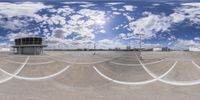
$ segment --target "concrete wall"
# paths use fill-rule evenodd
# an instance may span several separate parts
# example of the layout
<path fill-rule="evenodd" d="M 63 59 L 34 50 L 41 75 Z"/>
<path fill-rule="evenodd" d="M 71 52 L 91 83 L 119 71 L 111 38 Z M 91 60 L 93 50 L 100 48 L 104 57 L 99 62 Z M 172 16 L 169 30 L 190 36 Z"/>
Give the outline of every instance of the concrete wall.
<path fill-rule="evenodd" d="M 25 47 L 21 48 L 17 48 L 17 52 L 18 54 L 22 54 L 35 55 L 39 55 L 43 53 L 42 47 L 34 47 L 36 48 L 32 47 Z"/>
<path fill-rule="evenodd" d="M 200 48 L 191 47 L 190 46 L 189 51 L 200 51 Z"/>
<path fill-rule="evenodd" d="M 0 51 L 10 51 L 10 48 L 0 48 Z"/>
<path fill-rule="evenodd" d="M 162 51 L 162 48 L 153 48 L 153 51 Z"/>

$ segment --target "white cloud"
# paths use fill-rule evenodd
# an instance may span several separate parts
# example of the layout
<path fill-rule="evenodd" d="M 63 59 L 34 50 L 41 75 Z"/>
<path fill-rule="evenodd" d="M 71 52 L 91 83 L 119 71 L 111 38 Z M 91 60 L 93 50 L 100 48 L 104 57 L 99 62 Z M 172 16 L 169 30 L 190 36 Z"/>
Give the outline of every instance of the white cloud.
<path fill-rule="evenodd" d="M 47 29 L 47 33 L 45 33 L 45 36 L 49 42 L 49 45 L 51 45 L 51 47 L 55 47 L 52 45 L 59 45 L 59 48 L 63 47 L 72 48 L 79 48 L 77 47 L 83 48 L 88 44 L 86 43 L 91 43 L 95 37 L 95 34 L 99 33 L 103 33 L 107 32 L 104 29 L 104 25 L 106 22 L 105 12 L 103 11 L 87 9 L 81 9 L 77 11 L 75 11 L 71 8 L 68 6 L 63 7 L 65 8 L 57 8 L 60 9 L 56 12 L 54 11 L 58 9 L 50 8 L 49 11 L 52 12 L 56 13 L 52 15 L 50 17 L 44 16 L 42 17 L 47 21 L 43 23 L 48 23 L 48 25 L 52 25 L 57 24 L 62 26 L 61 28 L 51 27 L 50 26 L 50 30 L 52 30 L 52 33 L 48 33 L 50 32 Z M 70 35 L 73 37 L 67 39 L 65 38 Z M 68 12 L 64 15 L 61 15 L 66 12 Z M 76 44 L 76 46 L 72 45 L 75 44 Z M 71 14 L 73 15 L 68 15 Z"/>
<path fill-rule="evenodd" d="M 118 30 L 124 28 L 125 25 L 124 24 L 121 24 L 117 25 L 117 26 L 112 28 L 112 30 Z"/>
<path fill-rule="evenodd" d="M 135 20 L 126 14 L 123 15 L 126 16 L 129 22 L 129 26 L 127 29 L 127 30 L 132 31 L 133 34 L 131 35 L 140 34 L 144 34 L 146 35 L 142 37 L 145 38 L 151 38 L 156 36 L 156 33 L 161 32 L 171 31 L 168 29 L 171 28 L 174 24 L 183 22 L 184 20 L 188 19 L 190 22 L 190 24 L 200 24 L 200 3 L 183 3 L 181 7 L 178 7 L 174 9 L 174 13 L 173 13 L 168 16 L 162 14 L 160 15 L 156 15 L 149 12 L 143 12 L 143 14 L 145 17 L 140 18 L 136 20 Z M 136 37 L 138 36 L 133 36 Z"/>
<path fill-rule="evenodd" d="M 94 37 L 95 39 L 95 34 L 100 33 L 106 33 L 104 26 L 108 20 L 105 11 L 86 9 L 88 7 L 96 6 L 90 2 L 67 2 L 64 4 L 81 4 L 79 5 L 85 8 L 85 9 L 75 10 L 67 5 L 63 7 L 59 8 L 52 8 L 52 6 L 37 2 L 37 3 L 26 2 L 22 3 L 5 3 L 1 2 L 0 5 L 0 18 L 4 15 L 8 17 L 15 17 L 13 16 L 21 17 L 25 16 L 28 17 L 32 17 L 27 20 L 11 19 L 7 21 L 0 20 L 1 27 L 14 30 L 18 29 L 22 29 L 22 28 L 27 26 L 29 21 L 36 21 L 36 22 L 40 21 L 43 22 L 39 26 L 44 28 L 43 32 L 46 37 L 51 38 L 50 41 L 58 41 L 55 43 L 61 43 L 58 45 L 62 45 L 68 46 L 71 44 L 76 43 L 80 45 L 78 46 L 84 47 L 85 44 L 93 42 Z M 142 38 L 148 39 L 156 36 L 156 33 L 169 31 L 169 29 L 174 23 L 178 23 L 182 22 L 186 19 L 190 21 L 193 24 L 200 24 L 200 3 L 185 3 L 180 7 L 175 8 L 173 13 L 168 16 L 164 15 L 158 15 L 147 12 L 143 12 L 143 17 L 136 19 L 127 11 L 133 11 L 138 7 L 131 5 L 122 5 L 120 9 L 115 7 L 114 5 L 123 4 L 125 3 L 112 2 L 110 8 L 113 10 L 110 10 L 110 15 L 117 15 L 122 14 L 126 17 L 129 22 L 128 25 L 121 25 L 112 29 L 126 28 L 133 33 L 122 33 L 119 37 L 126 39 L 134 38 L 138 39 L 138 35 L 137 37 L 136 34 L 146 34 Z M 46 7 L 48 11 L 54 13 L 49 16 L 46 14 L 40 16 L 36 13 Z M 116 43 L 114 41 L 103 40 L 99 42 L 104 46 L 109 47 L 108 44 L 112 45 L 112 43 Z M 9 37 L 15 38 L 18 33 L 10 33 Z M 25 28 L 20 34 L 26 34 L 30 30 Z M 71 34 L 75 34 L 72 39 L 64 39 L 69 35 L 73 35 Z M 54 25 L 61 25 L 61 28 L 52 27 Z M 49 29 L 42 24 L 46 24 L 50 25 Z M 171 37 L 167 40 L 174 40 L 177 38 Z M 177 43 L 178 44 L 184 43 L 180 39 Z M 192 41 L 187 41 L 188 45 L 190 43 L 197 42 L 190 40 Z M 39 31 L 35 32 L 29 34 L 38 34 Z M 156 44 L 147 44 L 150 45 L 158 45 Z M 193 39 L 198 40 L 198 37 Z"/>
<path fill-rule="evenodd" d="M 61 14 L 61 16 L 66 16 L 71 14 L 75 12 L 74 9 L 70 8 L 70 7 L 66 5 L 61 8 L 56 9 L 57 14 Z"/>
<path fill-rule="evenodd" d="M 163 45 L 158 43 L 143 43 L 142 47 L 145 48 L 150 48 L 159 47 L 163 47 Z"/>
<path fill-rule="evenodd" d="M 66 37 L 67 33 L 62 29 L 58 29 L 60 28 L 53 30 L 53 37 L 60 38 L 60 39 L 64 39 Z"/>
<path fill-rule="evenodd" d="M 8 36 L 4 37 L 10 41 L 14 41 L 14 39 L 22 37 L 33 36 L 37 36 L 39 34 L 35 33 L 30 33 L 32 32 L 29 33 L 25 32 L 22 32 L 18 33 L 11 33 L 6 35 Z"/>
<path fill-rule="evenodd" d="M 113 12 L 114 15 L 120 15 L 122 13 L 118 12 Z"/>
<path fill-rule="evenodd" d="M 119 48 L 123 48 L 123 50 L 126 46 L 118 41 L 116 41 L 108 39 L 104 39 L 97 42 L 97 48 L 105 49 L 109 49 L 110 47 L 110 49 Z"/>
<path fill-rule="evenodd" d="M 99 31 L 102 33 L 106 33 L 106 31 L 102 29 L 102 30 Z"/>
<path fill-rule="evenodd" d="M 82 7 L 86 8 L 95 6 L 97 4 L 87 3 L 89 4 L 85 4 L 79 5 Z"/>
<path fill-rule="evenodd" d="M 63 17 L 59 15 L 54 15 L 50 17 L 50 19 L 49 17 L 47 21 L 49 25 L 54 25 L 52 24 L 59 25 L 57 24 L 64 25 L 65 25 L 66 22 L 65 17 Z"/>
<path fill-rule="evenodd" d="M 155 3 L 151 5 L 155 6 L 159 6 L 161 4 Z"/>
<path fill-rule="evenodd" d="M 0 5 L 0 14 L 2 14 L 8 17 L 19 16 L 27 16 L 34 17 L 32 16 L 38 17 L 36 13 L 40 10 L 45 8 L 49 8 L 53 6 L 49 6 L 48 4 L 48 6 L 38 2 L 38 3 L 27 2 L 21 3 L 8 3 L 4 2 L 6 3 L 1 2 Z"/>
<path fill-rule="evenodd" d="M 195 37 L 194 40 L 200 41 L 200 37 Z"/>
<path fill-rule="evenodd" d="M 171 17 L 173 23 L 178 23 L 184 21 L 186 17 L 182 14 L 178 13 L 172 13 L 172 15 L 171 13 L 169 17 Z"/>
<path fill-rule="evenodd" d="M 25 28 L 27 26 L 29 22 L 34 21 L 39 22 L 43 20 L 43 18 L 36 13 L 43 9 L 53 7 L 49 5 L 44 5 L 44 4 L 39 2 L 35 3 L 30 2 L 16 3 L 1 2 L 0 5 L 0 14 L 2 18 L 6 18 L 6 20 L 0 20 L 0 23 L 2 28 L 14 30 L 21 29 Z M 22 17 L 24 17 L 23 19 L 19 19 Z M 16 17 L 18 18 L 15 18 Z M 28 17 L 30 18 L 27 18 Z"/>
<path fill-rule="evenodd" d="M 167 40 L 171 41 L 176 40 L 176 37 L 174 35 L 170 35 L 169 39 L 168 37 Z"/>
<path fill-rule="evenodd" d="M 133 21 L 129 23 L 129 27 L 131 30 L 133 34 L 133 35 L 140 34 L 144 34 L 143 38 L 150 38 L 155 37 L 157 32 L 162 32 L 169 31 L 169 28 L 171 24 L 170 24 L 169 20 L 170 19 L 165 16 L 150 14 L 148 16 L 141 18 L 135 21 Z"/>
<path fill-rule="evenodd" d="M 90 20 L 92 20 L 96 23 L 101 25 L 105 24 L 105 18 L 106 20 L 105 16 L 106 18 L 105 13 L 104 11 L 93 10 L 87 9 L 81 9 L 78 13 L 90 18 Z"/>
<path fill-rule="evenodd" d="M 25 27 L 27 24 L 27 22 L 22 20 L 14 19 L 13 19 L 6 21 L 0 20 L 0 24 L 2 28 L 7 29 L 15 30 L 20 29 L 23 27 Z"/>
<path fill-rule="evenodd" d="M 184 3 L 180 5 L 189 6 L 195 7 L 193 6 L 195 6 L 199 7 L 200 5 L 200 3 Z"/>
<path fill-rule="evenodd" d="M 60 43 L 60 45 L 62 44 L 66 46 L 66 44 L 69 45 L 74 44 L 74 43 L 78 45 L 75 47 L 84 47 L 87 43 L 91 43 L 95 37 L 95 34 L 99 33 L 103 33 L 107 32 L 104 29 L 104 25 L 106 22 L 105 16 L 105 12 L 104 11 L 85 9 L 81 9 L 74 14 L 69 16 L 69 20 L 67 20 L 62 26 L 64 27 L 57 29 L 51 29 L 53 30 L 53 34 L 51 35 L 46 35 L 46 36 L 49 40 L 50 41 L 55 41 L 54 44 L 56 43 Z M 53 21 L 57 22 L 56 23 L 60 22 L 60 20 L 58 20 L 63 18 L 59 18 L 55 17 Z M 65 39 L 68 35 L 72 35 L 72 39 Z M 75 34 L 77 35 L 73 35 L 71 34 Z M 75 48 L 74 45 L 73 47 Z"/>
<path fill-rule="evenodd" d="M 119 36 L 120 39 L 123 39 L 126 40 L 131 38 L 127 36 L 128 35 L 124 33 L 120 33 Z"/>
<path fill-rule="evenodd" d="M 64 4 L 87 4 L 92 2 L 85 2 L 81 1 L 83 2 L 61 2 Z"/>
<path fill-rule="evenodd" d="M 164 3 L 172 6 L 173 6 L 176 4 L 171 2 L 166 2 L 168 3 Z"/>
<path fill-rule="evenodd" d="M 111 3 L 106 3 L 106 5 L 113 6 L 113 5 L 117 5 L 124 4 L 123 2 L 109 2 Z"/>
<path fill-rule="evenodd" d="M 180 22 L 186 19 L 187 19 L 191 22 L 193 22 L 190 24 L 200 24 L 200 3 L 183 3 L 182 6 L 175 9 L 175 13 L 172 14 L 171 17 L 174 18 L 174 22 Z"/>
<path fill-rule="evenodd" d="M 111 10 L 116 11 L 119 9 L 115 7 L 111 7 Z"/>
<path fill-rule="evenodd" d="M 130 15 L 127 13 L 123 13 L 123 14 L 128 20 L 130 22 L 134 20 L 134 17 Z"/>
<path fill-rule="evenodd" d="M 180 50 L 189 49 L 189 47 L 199 47 L 200 45 L 200 43 L 198 42 L 193 41 L 195 40 L 187 40 L 181 39 L 177 39 L 177 40 L 172 46 L 173 50 L 174 49 Z"/>
<path fill-rule="evenodd" d="M 126 5 L 122 6 L 124 7 L 126 11 L 133 11 L 138 7 L 131 5 Z"/>

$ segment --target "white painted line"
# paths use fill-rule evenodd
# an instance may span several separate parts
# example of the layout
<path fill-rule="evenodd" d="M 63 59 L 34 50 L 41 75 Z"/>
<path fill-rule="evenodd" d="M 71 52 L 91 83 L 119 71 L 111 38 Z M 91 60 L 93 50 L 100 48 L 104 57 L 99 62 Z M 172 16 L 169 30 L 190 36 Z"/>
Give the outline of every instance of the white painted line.
<path fill-rule="evenodd" d="M 163 74 L 158 77 L 155 78 L 150 80 L 135 82 L 128 82 L 116 80 L 109 77 L 105 75 L 101 72 L 94 66 L 93 67 L 98 74 L 104 78 L 115 83 L 126 85 L 141 85 L 151 83 L 156 81 L 164 77 L 173 69 L 176 64 L 178 62 L 175 62 L 174 65 L 174 66 L 173 66 L 167 71 Z"/>
<path fill-rule="evenodd" d="M 29 55 L 21 67 L 15 71 L 12 75 L 13 76 L 9 76 L 9 77 L 2 80 L 1 78 L 0 83 L 2 83 L 8 81 L 18 74 L 19 74 L 22 69 L 24 68 L 30 57 Z M 2 71 L 6 71 L 0 68 L 0 71 L 4 72 Z"/>
<path fill-rule="evenodd" d="M 142 64 L 126 64 L 114 62 L 110 61 L 109 63 L 116 64 L 117 65 L 130 66 L 138 66 Z M 155 64 L 161 62 L 163 62 L 165 60 L 163 59 L 158 61 L 146 63 L 143 65 L 148 65 Z"/>
<path fill-rule="evenodd" d="M 12 54 L 4 56 L 7 58 L 16 58 L 14 57 L 18 58 L 22 58 L 30 56 L 28 57 L 32 58 L 44 58 L 49 56 L 47 55 L 41 55 L 43 56 L 37 55 L 38 56 L 32 55 L 34 56 L 28 55 L 19 55 Z"/>
<path fill-rule="evenodd" d="M 87 63 L 79 63 L 67 61 L 66 60 L 53 58 L 53 56 L 50 56 L 51 58 L 57 61 L 66 62 L 64 63 L 73 64 L 96 64 L 105 62 L 109 61 L 113 59 L 116 59 L 114 58 L 102 61 L 99 61 Z M 62 57 L 58 57 L 56 58 L 60 58 Z"/>
<path fill-rule="evenodd" d="M 172 85 L 181 86 L 185 86 L 198 85 L 200 84 L 200 78 L 199 80 L 189 81 L 179 81 L 165 80 L 160 78 L 159 80 L 158 78 L 158 81 L 168 84 Z M 143 65 L 140 59 L 138 59 L 145 70 L 148 74 L 154 78 L 155 78 L 159 77 L 153 73 L 148 69 L 146 68 L 144 64 Z M 172 65 L 174 66 L 177 64 Z"/>
<path fill-rule="evenodd" d="M 58 72 L 57 72 L 53 74 L 41 77 L 36 77 L 34 78 L 30 77 L 18 76 L 20 75 L 11 74 L 8 72 L 0 68 L 1 71 L 6 74 L 12 77 L 14 77 L 18 79 L 20 79 L 32 81 L 41 80 L 48 79 L 53 77 L 57 77 L 56 76 L 61 74 L 67 70 L 70 66 L 69 64 L 68 66 Z"/>
<path fill-rule="evenodd" d="M 192 62 L 199 70 L 200 68 L 200 66 L 192 60 Z"/>
<path fill-rule="evenodd" d="M 183 61 L 191 61 L 191 59 L 187 58 L 165 58 L 169 60 L 170 60 Z"/>
<path fill-rule="evenodd" d="M 40 65 L 53 63 L 56 61 L 47 61 L 49 62 L 45 62 L 35 63 L 26 63 L 26 65 Z M 12 61 L 14 60 L 3 59 L 6 61 L 10 62 L 10 63 L 23 64 L 22 62 Z"/>

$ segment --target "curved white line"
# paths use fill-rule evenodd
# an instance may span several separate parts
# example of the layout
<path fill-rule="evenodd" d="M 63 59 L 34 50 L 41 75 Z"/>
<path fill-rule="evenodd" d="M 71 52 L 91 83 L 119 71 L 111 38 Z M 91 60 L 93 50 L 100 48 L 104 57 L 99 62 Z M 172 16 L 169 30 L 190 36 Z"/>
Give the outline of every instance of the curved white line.
<path fill-rule="evenodd" d="M 178 81 L 170 81 L 172 80 L 168 81 L 170 80 L 165 80 L 160 78 L 159 80 L 158 78 L 158 81 L 168 84 L 172 85 L 183 86 L 197 85 L 200 84 L 200 80 L 190 81 L 180 81 L 182 82 Z M 159 77 L 153 73 L 147 68 L 146 68 L 144 64 L 142 64 L 141 60 L 137 57 L 139 62 L 140 62 L 142 66 L 148 74 L 154 78 L 155 78 Z"/>
<path fill-rule="evenodd" d="M 14 58 L 12 57 L 21 58 L 30 56 L 32 58 L 40 58 L 49 57 L 47 56 L 42 55 L 44 56 L 37 55 L 37 56 L 32 55 L 34 56 L 28 55 L 18 55 L 12 54 L 8 56 L 5 56 L 5 58 Z"/>
<path fill-rule="evenodd" d="M 129 66 L 138 66 L 142 64 L 126 64 L 114 62 L 110 61 L 110 63 L 118 65 Z M 154 64 L 161 62 L 163 62 L 165 60 L 163 59 L 158 61 L 147 63 L 143 64 L 145 65 L 149 65 Z"/>
<path fill-rule="evenodd" d="M 35 63 L 26 63 L 26 65 L 40 65 L 53 63 L 56 61 L 47 61 L 49 62 L 45 62 Z M 3 59 L 11 63 L 22 64 L 24 63 L 19 62 L 6 59 Z"/>
<path fill-rule="evenodd" d="M 12 74 L 12 76 L 9 75 L 10 77 L 3 79 L 5 80 L 0 80 L 0 84 L 1 83 L 8 81 L 21 72 L 22 69 L 24 68 L 30 57 L 29 55 L 21 67 Z M 0 68 L 0 71 L 4 71 L 4 70 Z"/>
<path fill-rule="evenodd" d="M 170 69 L 163 74 L 158 77 L 155 78 L 151 80 L 142 81 L 138 82 L 128 82 L 116 80 L 109 77 L 105 75 L 101 72 L 94 66 L 93 67 L 98 74 L 106 79 L 115 83 L 126 85 L 141 85 L 151 83 L 156 81 L 166 76 L 175 66 L 177 62 L 177 60 Z"/>
<path fill-rule="evenodd" d="M 51 78 L 63 73 L 65 71 L 71 66 L 69 64 L 68 66 L 56 73 L 49 75 L 41 77 L 36 77 L 34 78 L 30 77 L 26 77 L 17 75 L 11 74 L 8 72 L 0 68 L 0 72 L 1 71 L 6 74 L 12 77 L 14 77 L 18 79 L 29 80 L 29 81 L 42 80 Z"/>

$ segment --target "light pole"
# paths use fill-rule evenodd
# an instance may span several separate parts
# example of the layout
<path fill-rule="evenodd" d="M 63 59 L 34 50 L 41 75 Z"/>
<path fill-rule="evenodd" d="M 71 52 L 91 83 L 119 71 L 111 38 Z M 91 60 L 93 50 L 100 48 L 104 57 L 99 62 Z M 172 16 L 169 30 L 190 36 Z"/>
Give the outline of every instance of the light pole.
<path fill-rule="evenodd" d="M 135 35 L 139 35 L 140 43 L 140 51 L 139 49 L 140 55 L 140 59 L 142 59 L 141 53 L 142 51 L 142 36 L 146 35 L 144 34 L 139 33 Z"/>
<path fill-rule="evenodd" d="M 96 43 L 94 41 L 94 51 L 93 55 L 97 54 L 96 53 L 95 49 L 96 51 Z"/>
<path fill-rule="evenodd" d="M 129 39 L 129 47 L 127 48 L 128 50 L 128 52 L 131 48 L 131 39 Z"/>

